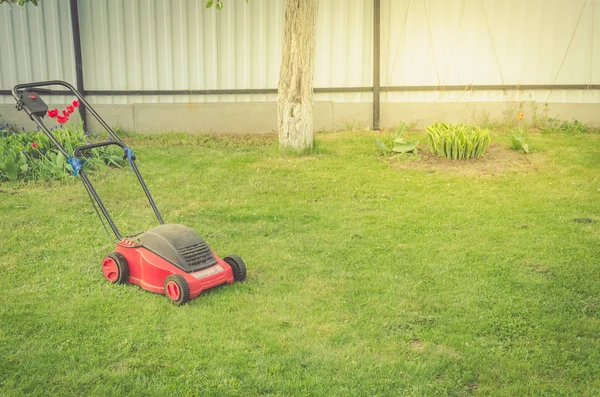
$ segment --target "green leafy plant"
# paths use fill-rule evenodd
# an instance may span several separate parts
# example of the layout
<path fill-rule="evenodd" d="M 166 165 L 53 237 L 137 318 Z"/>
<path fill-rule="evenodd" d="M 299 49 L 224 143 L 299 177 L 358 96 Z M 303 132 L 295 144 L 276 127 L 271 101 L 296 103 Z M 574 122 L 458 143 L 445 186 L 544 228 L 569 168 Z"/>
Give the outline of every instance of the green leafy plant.
<path fill-rule="evenodd" d="M 518 127 L 512 130 L 511 139 L 511 149 L 517 150 L 521 150 L 526 153 L 529 153 L 529 145 L 527 141 L 528 133 L 527 129 L 524 125 L 524 113 L 520 111 L 517 115 L 518 122 Z"/>
<path fill-rule="evenodd" d="M 540 109 L 540 105 L 532 99 L 530 104 L 532 116 L 532 127 L 542 130 L 547 126 L 549 119 L 548 115 L 549 113 L 549 106 L 548 102 L 543 103 L 543 108 Z"/>
<path fill-rule="evenodd" d="M 577 134 L 583 134 L 587 133 L 600 132 L 600 129 L 594 129 L 581 122 L 577 120 L 570 121 L 566 121 L 553 118 L 549 118 L 545 124 L 542 130 L 543 133 L 554 133 Z"/>
<path fill-rule="evenodd" d="M 36 6 L 38 6 L 39 0 L 0 0 L 0 4 L 4 3 L 11 4 L 17 4 L 22 6 L 28 3 L 30 3 Z"/>
<path fill-rule="evenodd" d="M 512 132 L 511 139 L 511 149 L 517 150 L 521 150 L 525 153 L 530 153 L 530 150 L 527 137 L 527 133 L 521 130 L 517 130 Z"/>
<path fill-rule="evenodd" d="M 19 131 L 9 124 L 4 124 L 0 130 L 0 181 L 15 180 L 39 180 L 62 179 L 70 175 L 72 170 L 65 157 L 42 131 L 27 132 L 23 130 Z M 54 127 L 51 131 L 55 138 L 61 143 L 68 153 L 72 153 L 75 148 L 80 145 L 93 142 L 92 138 L 89 133 L 84 133 L 81 123 L 71 123 L 58 127 Z M 121 167 L 124 161 L 118 149 L 110 147 L 92 149 L 87 154 L 82 166 L 85 171 L 102 169 L 108 166 Z"/>
<path fill-rule="evenodd" d="M 396 129 L 395 133 L 395 137 L 392 141 L 387 144 L 380 139 L 376 137 L 376 144 L 384 156 L 388 156 L 389 154 L 396 153 L 400 154 L 411 153 L 417 154 L 418 150 L 417 147 L 419 143 L 418 141 L 407 141 L 401 136 L 406 129 L 406 124 L 402 122 Z"/>
<path fill-rule="evenodd" d="M 426 127 L 428 142 L 432 154 L 433 154 L 456 160 L 467 160 L 471 158 L 478 158 L 483 156 L 489 146 L 491 139 L 489 135 L 489 130 L 481 129 L 476 126 L 470 126 L 462 124 L 436 123 Z"/>
<path fill-rule="evenodd" d="M 222 10 L 224 5 L 222 0 L 207 0 L 205 4 L 206 9 L 207 8 L 211 8 L 214 5 L 217 10 L 220 11 Z M 249 0 L 246 0 L 246 4 L 248 1 Z M 32 1 L 34 0 L 30 0 L 28 1 Z M 22 1 L 24 0 L 19 0 Z M 12 0 L 14 1 L 16 0 Z"/>
<path fill-rule="evenodd" d="M 343 131 L 368 131 L 369 127 L 362 122 L 361 121 L 357 121 L 354 119 L 350 121 L 349 120 L 345 121 L 343 128 Z"/>

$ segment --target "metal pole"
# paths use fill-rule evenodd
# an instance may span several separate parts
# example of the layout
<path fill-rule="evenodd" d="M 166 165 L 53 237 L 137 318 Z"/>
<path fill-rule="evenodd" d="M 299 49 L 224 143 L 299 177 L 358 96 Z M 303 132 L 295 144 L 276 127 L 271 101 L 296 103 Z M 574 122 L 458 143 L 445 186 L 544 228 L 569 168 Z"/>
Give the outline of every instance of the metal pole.
<path fill-rule="evenodd" d="M 164 221 L 157 207 L 155 202 L 150 193 L 142 177 L 136 164 L 135 165 L 135 160 L 134 160 L 130 163 L 137 176 L 149 202 L 157 218 L 161 224 L 164 224 Z"/>
<path fill-rule="evenodd" d="M 83 69 L 80 29 L 78 9 L 78 0 L 71 0 L 70 2 L 72 31 L 75 62 L 76 82 L 77 90 L 82 94 L 80 95 L 85 96 Z M 86 106 L 80 106 L 79 111 L 83 124 L 84 131 L 87 131 Z"/>
<path fill-rule="evenodd" d="M 380 86 L 380 92 L 452 91 L 485 91 L 496 90 L 500 91 L 529 90 L 600 90 L 600 84 L 563 84 L 511 85 L 467 85 L 453 85 L 437 86 L 433 85 L 421 86 Z M 130 96 L 143 96 L 150 95 L 154 96 L 169 95 L 173 96 L 182 95 L 237 95 L 260 94 L 273 94 L 277 93 L 277 89 L 224 89 L 222 90 L 86 90 L 86 96 L 115 96 L 119 95 Z M 373 92 L 373 86 L 366 87 L 333 87 L 327 88 L 319 87 L 312 89 L 316 93 L 350 93 Z M 52 95 L 70 95 L 71 91 L 63 91 L 53 90 Z M 0 96 L 5 95 L 11 95 L 11 90 L 0 90 Z"/>
<path fill-rule="evenodd" d="M 95 189 L 93 187 L 89 179 L 85 173 L 83 169 L 79 170 L 79 175 L 89 194 L 93 197 L 105 218 L 108 222 L 113 232 L 119 241 L 123 238 L 119 231 L 116 225 L 110 216 L 109 213 Z"/>
<path fill-rule="evenodd" d="M 373 32 L 373 130 L 380 130 L 380 54 L 380 22 L 381 18 L 380 11 L 380 0 L 374 0 Z"/>

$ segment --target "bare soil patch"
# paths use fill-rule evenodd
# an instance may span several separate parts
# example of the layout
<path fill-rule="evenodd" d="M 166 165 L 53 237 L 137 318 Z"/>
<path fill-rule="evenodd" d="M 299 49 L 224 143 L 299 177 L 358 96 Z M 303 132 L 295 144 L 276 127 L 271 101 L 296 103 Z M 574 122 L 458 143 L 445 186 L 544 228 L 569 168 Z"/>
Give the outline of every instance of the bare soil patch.
<path fill-rule="evenodd" d="M 414 338 L 413 340 L 409 342 L 409 345 L 411 349 L 416 351 L 421 352 L 424 350 L 425 346 L 425 344 L 417 338 Z"/>
<path fill-rule="evenodd" d="M 407 169 L 421 169 L 431 172 L 445 172 L 457 174 L 474 175 L 495 175 L 504 173 L 510 171 L 534 171 L 535 167 L 531 159 L 531 154 L 527 155 L 519 151 L 513 150 L 497 143 L 492 143 L 483 157 L 478 159 L 460 160 L 452 160 L 431 154 L 428 147 L 421 147 L 418 156 L 408 154 L 400 157 L 392 163 L 395 167 Z"/>

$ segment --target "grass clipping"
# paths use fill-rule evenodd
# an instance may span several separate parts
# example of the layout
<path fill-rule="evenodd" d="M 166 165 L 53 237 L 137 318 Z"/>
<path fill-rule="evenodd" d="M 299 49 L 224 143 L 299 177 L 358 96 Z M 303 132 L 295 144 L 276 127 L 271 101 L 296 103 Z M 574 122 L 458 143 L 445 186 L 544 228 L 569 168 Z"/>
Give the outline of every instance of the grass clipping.
<path fill-rule="evenodd" d="M 470 126 L 462 124 L 437 123 L 426 127 L 428 142 L 432 154 L 455 160 L 467 160 L 471 158 L 479 158 L 484 155 L 490 144 L 491 139 L 489 134 L 489 130 L 480 128 L 476 126 Z"/>

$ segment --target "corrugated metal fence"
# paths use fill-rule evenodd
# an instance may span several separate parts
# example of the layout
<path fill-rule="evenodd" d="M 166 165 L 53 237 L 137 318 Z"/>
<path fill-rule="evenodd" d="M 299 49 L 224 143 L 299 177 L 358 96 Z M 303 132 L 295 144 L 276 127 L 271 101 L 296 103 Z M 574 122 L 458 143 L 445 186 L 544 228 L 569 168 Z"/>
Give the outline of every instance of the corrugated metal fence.
<path fill-rule="evenodd" d="M 517 95 L 538 95 L 537 100 L 555 102 L 600 102 L 600 90 L 584 88 L 600 85 L 600 0 L 585 0 L 381 0 L 381 81 L 383 102 L 462 101 L 495 101 L 508 99 L 506 91 L 495 89 L 471 90 L 471 86 L 582 85 L 581 89 L 535 90 Z M 204 8 L 204 0 L 78 0 L 85 88 L 94 103 L 126 103 L 274 101 L 283 42 L 284 0 L 227 1 L 223 12 Z M 75 84 L 75 62 L 69 2 L 65 0 L 42 0 L 39 7 L 0 6 L 0 28 L 4 39 L 0 40 L 0 90 L 9 90 L 15 83 L 59 78 Z M 330 88 L 355 88 L 354 92 L 318 92 L 315 99 L 342 102 L 371 102 L 372 94 L 368 88 L 373 86 L 373 0 L 321 0 L 318 17 L 315 86 L 325 91 Z M 159 95 L 137 96 L 109 95 L 111 91 L 238 90 L 257 89 L 259 94 L 241 95 Z M 0 102 L 12 103 L 12 98 L 2 95 Z"/>

